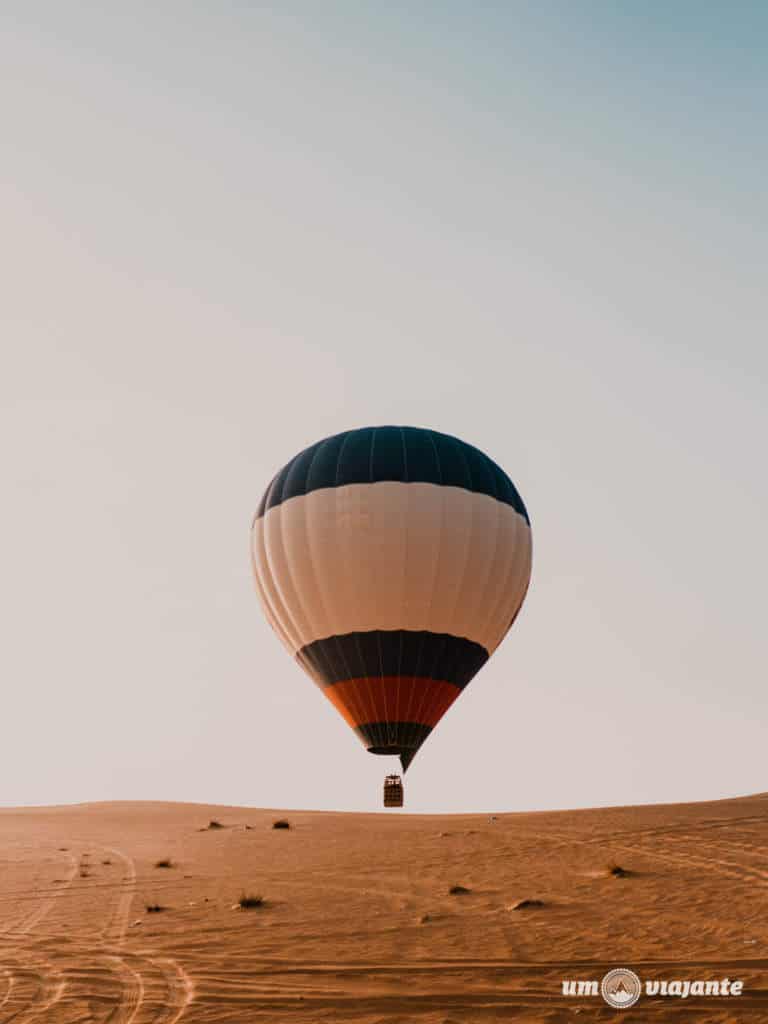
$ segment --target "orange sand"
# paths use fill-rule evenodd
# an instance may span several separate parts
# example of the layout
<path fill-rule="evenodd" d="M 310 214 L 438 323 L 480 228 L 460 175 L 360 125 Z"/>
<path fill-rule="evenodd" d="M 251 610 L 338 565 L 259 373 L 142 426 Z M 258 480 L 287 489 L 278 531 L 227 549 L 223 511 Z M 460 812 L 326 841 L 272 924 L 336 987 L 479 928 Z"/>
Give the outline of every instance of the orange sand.
<path fill-rule="evenodd" d="M 183 804 L 125 803 L 0 811 L 0 1022 L 147 1024 L 262 1022 L 394 1024 L 486 1024 L 497 1021 L 585 1021 L 768 1022 L 768 795 L 709 803 L 527 814 L 444 816 L 376 815 L 271 811 Z M 630 1010 L 612 1011 L 598 999 L 569 999 L 561 994 L 562 979 L 598 979 L 612 966 L 632 966 L 643 978 L 741 978 L 746 991 L 737 999 L 643 999 Z M 262 909 L 232 909 L 243 889 L 265 895 Z M 515 911 L 510 907 L 521 898 L 541 898 L 544 907 Z M 607 869 L 612 861 L 630 870 L 628 878 L 612 878 Z M 289 818 L 291 830 L 271 830 L 276 817 Z M 454 883 L 471 889 L 467 895 L 448 895 Z M 199 832 L 213 817 L 227 827 Z M 153 866 L 163 856 L 174 859 L 171 869 Z M 168 908 L 160 913 L 146 913 L 148 902 Z"/>

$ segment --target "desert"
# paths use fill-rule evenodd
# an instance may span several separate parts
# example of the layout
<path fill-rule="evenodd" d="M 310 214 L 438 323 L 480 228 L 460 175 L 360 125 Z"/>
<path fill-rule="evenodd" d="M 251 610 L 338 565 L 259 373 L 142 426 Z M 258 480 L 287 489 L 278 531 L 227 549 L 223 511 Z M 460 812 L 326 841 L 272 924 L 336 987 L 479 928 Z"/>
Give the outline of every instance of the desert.
<path fill-rule="evenodd" d="M 232 1022 L 359 1022 L 363 1024 L 489 1024 L 496 1021 L 559 1022 L 585 1020 L 732 1022 L 768 1020 L 765 893 L 768 880 L 768 795 L 702 803 L 487 815 L 357 814 L 146 802 L 106 803 L 0 810 L 0 1022 L 58 1024 L 228 1024 Z M 643 996 L 631 1009 L 613 1010 L 599 997 L 564 995 L 564 982 L 599 978 L 618 965 L 656 982 L 740 980 L 744 992 L 727 998 Z"/>

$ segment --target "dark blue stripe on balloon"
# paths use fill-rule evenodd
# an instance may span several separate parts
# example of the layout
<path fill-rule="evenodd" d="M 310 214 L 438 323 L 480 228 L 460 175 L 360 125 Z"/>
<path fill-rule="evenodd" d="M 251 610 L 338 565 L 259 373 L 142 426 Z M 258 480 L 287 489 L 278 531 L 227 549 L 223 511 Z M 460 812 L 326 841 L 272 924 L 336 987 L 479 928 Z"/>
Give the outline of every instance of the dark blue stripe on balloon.
<path fill-rule="evenodd" d="M 297 654 L 298 661 L 316 678 L 328 686 L 347 679 L 371 677 L 415 676 L 445 681 L 463 689 L 489 658 L 489 652 L 482 645 L 461 637 L 424 631 L 393 630 L 389 631 L 376 630 L 339 635 L 321 639 L 304 646 Z"/>
<path fill-rule="evenodd" d="M 523 501 L 513 483 L 500 467 L 478 449 L 454 437 L 427 429 L 410 427 L 382 426 L 363 428 L 342 433 L 316 443 L 295 456 L 273 479 L 261 500 L 256 518 L 286 500 L 325 488 L 382 481 L 421 482 L 460 487 L 472 492 L 487 494 L 511 506 L 530 523 Z"/>

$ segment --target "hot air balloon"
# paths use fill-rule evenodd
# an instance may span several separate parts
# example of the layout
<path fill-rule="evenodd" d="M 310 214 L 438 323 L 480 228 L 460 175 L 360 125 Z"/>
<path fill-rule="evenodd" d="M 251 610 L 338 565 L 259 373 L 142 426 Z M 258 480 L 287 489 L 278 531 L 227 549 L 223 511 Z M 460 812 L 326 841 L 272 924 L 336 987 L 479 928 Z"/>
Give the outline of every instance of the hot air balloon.
<path fill-rule="evenodd" d="M 252 559 L 256 588 L 266 617 L 283 644 L 351 726 L 370 753 L 399 756 L 404 773 L 433 729 L 504 638 L 519 612 L 529 584 L 531 568 L 531 524 L 523 501 L 509 477 L 486 454 L 454 437 L 425 428 L 382 426 L 350 430 L 317 442 L 291 459 L 269 483 L 252 525 Z M 387 806 L 402 805 L 402 785 L 398 776 L 388 776 L 389 794 Z"/>

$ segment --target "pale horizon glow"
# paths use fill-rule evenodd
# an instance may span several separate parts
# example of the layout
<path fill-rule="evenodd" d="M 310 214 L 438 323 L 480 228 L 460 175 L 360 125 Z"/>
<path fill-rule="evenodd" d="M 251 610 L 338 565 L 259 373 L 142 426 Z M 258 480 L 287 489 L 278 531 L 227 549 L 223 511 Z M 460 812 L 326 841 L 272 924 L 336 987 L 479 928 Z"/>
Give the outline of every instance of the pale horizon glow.
<path fill-rule="evenodd" d="M 452 2 L 419 6 L 335 2 L 252 9 L 234 4 L 10 4 L 2 18 L 4 157 L 0 185 L 2 223 L 3 675 L 5 694 L 0 806 L 150 799 L 265 807 L 376 811 L 390 759 L 371 757 L 285 652 L 263 620 L 250 577 L 247 529 L 272 474 L 304 446 L 342 429 L 388 422 L 434 427 L 481 447 L 511 475 L 530 511 L 534 550 L 532 589 L 513 631 L 423 747 L 405 779 L 408 812 L 528 810 L 711 799 L 765 791 L 766 673 L 766 349 L 765 328 L 768 8 L 756 3 L 617 6 L 597 1 L 480 9 Z"/>

